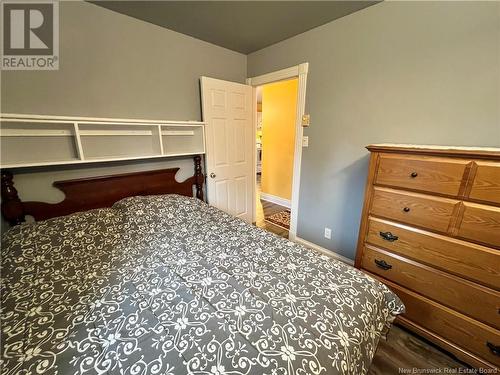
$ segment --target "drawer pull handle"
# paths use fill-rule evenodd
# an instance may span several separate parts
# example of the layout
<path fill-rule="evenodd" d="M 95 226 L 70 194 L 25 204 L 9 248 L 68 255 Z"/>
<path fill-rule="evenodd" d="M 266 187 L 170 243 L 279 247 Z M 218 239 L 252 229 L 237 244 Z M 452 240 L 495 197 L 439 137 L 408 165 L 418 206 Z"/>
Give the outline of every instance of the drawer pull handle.
<path fill-rule="evenodd" d="M 410 208 L 408 207 L 404 207 L 403 210 L 405 212 L 409 212 L 410 210 Z"/>
<path fill-rule="evenodd" d="M 387 241 L 392 242 L 397 241 L 399 237 L 395 235 L 394 235 L 390 232 L 384 232 L 380 231 L 380 233 L 379 233 L 382 238 Z"/>
<path fill-rule="evenodd" d="M 383 260 L 381 260 L 375 259 L 374 261 L 376 265 L 380 268 L 385 269 L 383 270 L 388 270 L 392 268 L 392 265 L 391 265 L 387 263 Z"/>
<path fill-rule="evenodd" d="M 413 178 L 415 178 L 419 175 L 418 174 L 417 172 L 413 172 L 409 175 Z"/>
<path fill-rule="evenodd" d="M 499 356 L 500 356 L 500 346 L 492 344 L 491 342 L 486 342 L 486 344 L 489 349 L 494 355 Z"/>

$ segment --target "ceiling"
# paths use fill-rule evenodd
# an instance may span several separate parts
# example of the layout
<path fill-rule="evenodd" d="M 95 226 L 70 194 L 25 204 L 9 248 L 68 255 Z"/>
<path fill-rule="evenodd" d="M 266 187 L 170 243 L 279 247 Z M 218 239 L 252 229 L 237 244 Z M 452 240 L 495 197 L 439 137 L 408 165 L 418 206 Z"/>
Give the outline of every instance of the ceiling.
<path fill-rule="evenodd" d="M 248 54 L 311 29 L 375 4 L 379 1 L 91 1 L 96 5 L 163 27 L 242 53 Z"/>

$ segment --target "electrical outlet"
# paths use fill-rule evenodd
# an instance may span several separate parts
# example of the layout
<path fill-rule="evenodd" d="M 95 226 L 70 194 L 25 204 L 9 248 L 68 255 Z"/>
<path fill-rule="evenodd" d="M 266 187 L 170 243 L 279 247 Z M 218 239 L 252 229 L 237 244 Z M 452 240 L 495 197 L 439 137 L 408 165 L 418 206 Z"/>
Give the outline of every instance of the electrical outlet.
<path fill-rule="evenodd" d="M 325 226 L 324 233 L 324 237 L 328 239 L 331 239 L 331 229 L 326 227 Z"/>
<path fill-rule="evenodd" d="M 302 146 L 304 147 L 308 147 L 308 145 L 309 141 L 308 136 L 303 136 L 302 141 Z"/>

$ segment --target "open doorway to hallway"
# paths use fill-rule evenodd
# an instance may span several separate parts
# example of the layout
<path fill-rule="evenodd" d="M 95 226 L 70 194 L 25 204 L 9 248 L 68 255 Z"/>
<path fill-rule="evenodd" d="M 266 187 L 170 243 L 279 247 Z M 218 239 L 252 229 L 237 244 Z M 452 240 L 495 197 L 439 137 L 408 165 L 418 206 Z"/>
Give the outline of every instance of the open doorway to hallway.
<path fill-rule="evenodd" d="M 256 197 L 256 225 L 284 237 L 288 238 L 291 215 L 292 186 L 294 169 L 294 153 L 295 147 L 298 82 L 298 78 L 294 78 L 267 84 L 257 87 L 257 115 L 256 150 L 257 155 L 256 162 L 257 180 Z"/>

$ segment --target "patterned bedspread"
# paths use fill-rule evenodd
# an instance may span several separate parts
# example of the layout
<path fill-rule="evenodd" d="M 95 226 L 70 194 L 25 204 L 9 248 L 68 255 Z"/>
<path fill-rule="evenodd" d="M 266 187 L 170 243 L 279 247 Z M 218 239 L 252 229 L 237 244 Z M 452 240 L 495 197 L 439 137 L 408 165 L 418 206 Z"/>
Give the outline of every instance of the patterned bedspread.
<path fill-rule="evenodd" d="M 399 299 L 382 284 L 349 266 L 236 219 L 194 198 L 168 195 L 128 198 L 116 203 L 113 208 L 94 210 L 12 228 L 2 237 L 2 348 L 2 374 L 256 374 L 363 374 L 367 372 L 382 332 L 404 308 Z"/>

